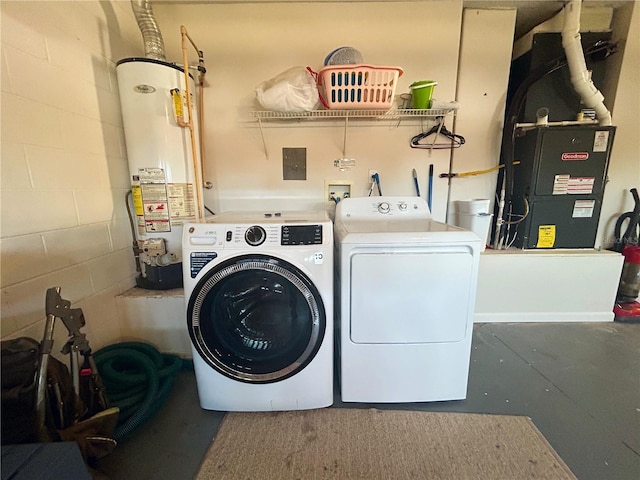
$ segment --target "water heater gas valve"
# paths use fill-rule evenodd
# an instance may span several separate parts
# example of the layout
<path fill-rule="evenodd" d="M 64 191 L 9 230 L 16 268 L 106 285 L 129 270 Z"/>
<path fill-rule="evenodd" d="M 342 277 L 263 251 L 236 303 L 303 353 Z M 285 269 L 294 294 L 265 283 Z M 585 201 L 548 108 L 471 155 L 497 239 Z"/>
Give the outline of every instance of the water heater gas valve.
<path fill-rule="evenodd" d="M 150 257 L 158 257 L 166 254 L 167 253 L 165 244 L 165 240 L 162 238 L 152 238 L 143 241 L 141 247 L 143 253 Z"/>

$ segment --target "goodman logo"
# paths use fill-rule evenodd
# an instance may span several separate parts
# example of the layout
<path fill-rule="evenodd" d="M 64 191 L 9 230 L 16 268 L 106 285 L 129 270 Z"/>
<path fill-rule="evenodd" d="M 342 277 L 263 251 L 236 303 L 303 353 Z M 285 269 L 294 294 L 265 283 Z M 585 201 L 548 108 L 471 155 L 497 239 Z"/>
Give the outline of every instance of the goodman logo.
<path fill-rule="evenodd" d="M 564 152 L 561 157 L 562 161 L 579 161 L 586 160 L 590 157 L 588 152 Z"/>

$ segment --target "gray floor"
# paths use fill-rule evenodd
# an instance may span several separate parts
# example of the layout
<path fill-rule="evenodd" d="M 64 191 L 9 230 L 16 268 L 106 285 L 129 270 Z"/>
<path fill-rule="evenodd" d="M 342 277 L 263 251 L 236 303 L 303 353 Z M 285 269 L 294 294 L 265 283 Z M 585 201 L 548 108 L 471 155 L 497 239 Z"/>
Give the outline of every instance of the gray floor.
<path fill-rule="evenodd" d="M 537 427 L 580 480 L 640 480 L 640 325 L 614 323 L 574 324 L 495 324 L 475 325 L 468 392 L 466 401 L 394 405 L 342 404 L 337 390 L 334 408 L 383 408 L 523 415 L 531 417 Z M 193 478 L 224 414 L 220 412 L 204 411 L 199 407 L 193 373 L 185 370 L 178 377 L 170 397 L 159 413 L 100 463 L 99 470 L 113 480 L 128 479 L 180 480 Z"/>

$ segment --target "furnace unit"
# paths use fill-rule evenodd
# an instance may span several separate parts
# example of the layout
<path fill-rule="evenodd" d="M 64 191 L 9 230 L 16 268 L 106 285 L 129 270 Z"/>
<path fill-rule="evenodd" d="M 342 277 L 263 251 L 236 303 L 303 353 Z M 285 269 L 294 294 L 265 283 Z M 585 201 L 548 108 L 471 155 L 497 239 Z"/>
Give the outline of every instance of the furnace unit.
<path fill-rule="evenodd" d="M 573 126 L 540 126 L 520 131 L 516 134 L 515 147 L 515 160 L 521 163 L 514 167 L 513 214 L 526 215 L 518 225 L 513 245 L 525 249 L 558 248 L 594 248 L 610 154 L 616 127 L 593 125 Z"/>

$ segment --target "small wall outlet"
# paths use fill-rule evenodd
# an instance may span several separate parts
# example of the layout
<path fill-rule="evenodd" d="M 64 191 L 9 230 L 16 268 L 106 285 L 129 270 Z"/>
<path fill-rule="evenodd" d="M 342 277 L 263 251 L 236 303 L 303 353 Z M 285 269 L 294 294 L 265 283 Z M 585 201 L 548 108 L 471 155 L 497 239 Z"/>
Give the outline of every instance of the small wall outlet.
<path fill-rule="evenodd" d="M 371 182 L 372 180 L 373 175 L 378 174 L 379 174 L 378 170 L 374 169 L 369 169 L 368 172 L 368 182 Z"/>
<path fill-rule="evenodd" d="M 325 181 L 325 200 L 337 203 L 345 198 L 350 198 L 352 190 L 352 186 L 351 182 L 338 180 Z"/>

